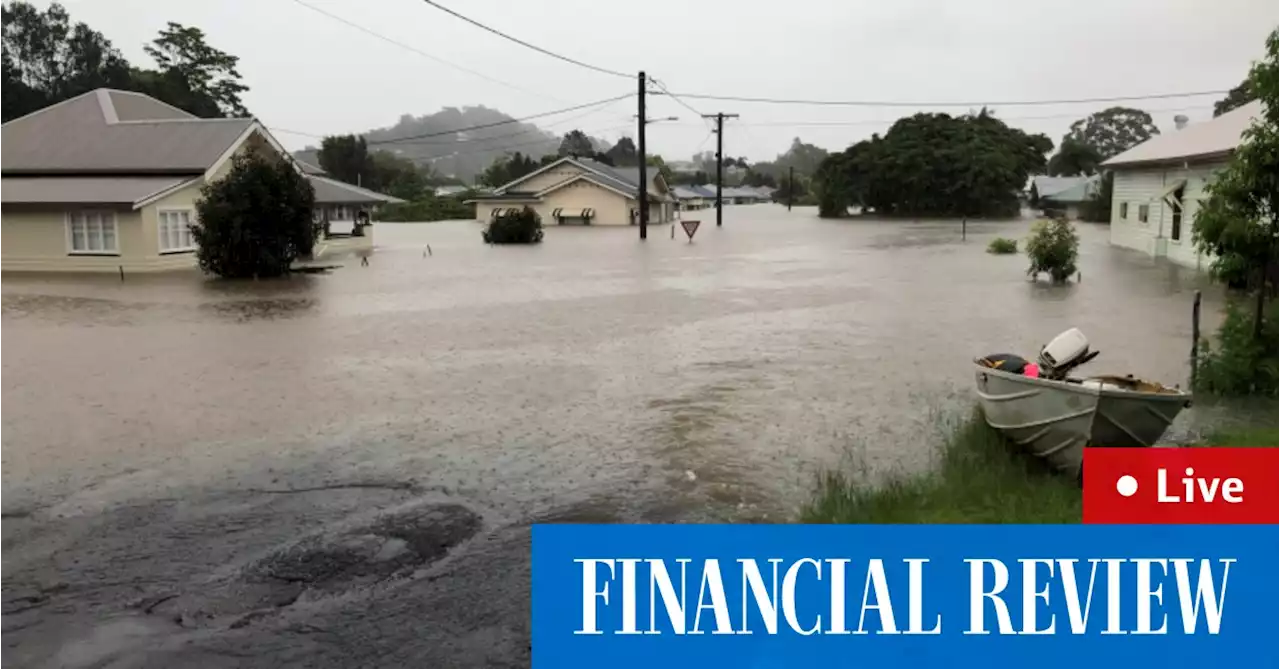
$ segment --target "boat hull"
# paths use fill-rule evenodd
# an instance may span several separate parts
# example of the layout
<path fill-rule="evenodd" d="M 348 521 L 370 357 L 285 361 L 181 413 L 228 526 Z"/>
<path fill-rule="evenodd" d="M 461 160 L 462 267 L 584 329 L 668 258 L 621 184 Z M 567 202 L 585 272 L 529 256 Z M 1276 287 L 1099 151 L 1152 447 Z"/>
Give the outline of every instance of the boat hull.
<path fill-rule="evenodd" d="M 1028 377 L 979 366 L 975 373 L 978 397 L 987 423 L 1030 453 L 1047 461 L 1057 470 L 1073 475 L 1080 474 L 1085 446 L 1120 447 L 1148 447 L 1161 438 L 1172 421 L 1190 401 L 1190 395 L 1179 391 L 1149 392 L 1122 389 L 1113 385 L 1094 381 L 1070 382 Z"/>

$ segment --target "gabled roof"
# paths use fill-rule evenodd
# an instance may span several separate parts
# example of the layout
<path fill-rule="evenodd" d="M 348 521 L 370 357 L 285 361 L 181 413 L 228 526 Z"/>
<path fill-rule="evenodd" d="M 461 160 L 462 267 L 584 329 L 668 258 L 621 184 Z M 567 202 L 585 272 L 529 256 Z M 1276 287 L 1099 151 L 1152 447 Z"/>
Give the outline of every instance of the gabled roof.
<path fill-rule="evenodd" d="M 634 187 L 628 187 L 624 185 L 619 185 L 616 180 L 604 177 L 590 172 L 585 172 L 556 183 L 535 193 L 536 197 L 541 197 L 573 183 L 581 181 L 586 181 L 611 191 L 623 197 L 635 197 Z"/>
<path fill-rule="evenodd" d="M 1087 181 L 1090 177 L 1080 176 L 1063 177 L 1045 176 L 1033 176 L 1032 183 L 1036 190 L 1036 194 L 1040 197 L 1049 197 L 1061 192 L 1075 188 Z"/>
<path fill-rule="evenodd" d="M 308 174 L 306 178 L 311 182 L 315 192 L 315 202 L 322 204 L 367 204 L 402 203 L 406 201 L 396 197 L 380 193 L 324 176 Z"/>
<path fill-rule="evenodd" d="M 494 191 L 498 194 L 508 193 L 512 188 L 556 167 L 569 163 L 574 165 L 602 180 L 617 189 L 633 192 L 637 189 L 638 179 L 638 167 L 617 168 L 589 159 L 570 157 L 562 158 L 546 165 L 537 170 L 501 186 Z M 651 196 L 658 196 L 662 193 L 656 187 L 660 174 L 658 167 L 650 167 L 647 172 L 649 182 L 648 189 Z"/>
<path fill-rule="evenodd" d="M 1041 199 L 1067 204 L 1072 203 L 1081 203 L 1089 200 L 1097 189 L 1098 177 L 1095 175 L 1087 177 L 1069 177 L 1060 179 L 1074 181 L 1065 187 L 1054 191 L 1047 195 L 1040 193 Z"/>
<path fill-rule="evenodd" d="M 1253 101 L 1206 122 L 1189 125 L 1182 129 L 1170 133 L 1158 135 L 1103 162 L 1102 166 L 1113 167 L 1150 163 L 1191 161 L 1223 157 L 1229 154 L 1239 145 L 1242 135 L 1255 118 L 1261 117 L 1263 113 L 1261 101 Z"/>
<path fill-rule="evenodd" d="M 3 145 L 0 168 L 5 174 L 88 174 L 105 173 L 152 174 L 201 173 L 216 163 L 231 146 L 255 123 L 253 119 L 199 119 L 181 110 L 142 94 L 108 89 L 97 89 L 5 123 L 0 138 Z"/>

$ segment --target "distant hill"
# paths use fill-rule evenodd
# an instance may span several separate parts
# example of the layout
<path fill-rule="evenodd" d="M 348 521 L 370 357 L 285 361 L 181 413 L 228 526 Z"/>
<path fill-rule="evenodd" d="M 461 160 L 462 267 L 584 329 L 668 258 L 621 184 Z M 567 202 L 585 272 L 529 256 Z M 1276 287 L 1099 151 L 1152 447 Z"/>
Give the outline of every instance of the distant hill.
<path fill-rule="evenodd" d="M 483 106 L 461 108 L 447 107 L 433 114 L 421 116 L 402 115 L 394 126 L 369 130 L 364 133 L 371 151 L 382 150 L 393 152 L 431 169 L 442 176 L 453 176 L 469 183 L 498 157 L 517 151 L 537 158 L 558 151 L 563 133 L 573 129 L 567 126 L 560 135 L 543 129 L 532 123 L 512 123 L 461 133 L 451 132 L 455 129 L 512 120 L 511 115 Z M 296 157 L 307 162 L 318 164 L 318 143 L 295 153 Z M 436 136 L 391 143 L 380 142 L 437 133 L 447 133 Z M 591 139 L 600 151 L 607 150 L 612 144 L 597 138 Z"/>

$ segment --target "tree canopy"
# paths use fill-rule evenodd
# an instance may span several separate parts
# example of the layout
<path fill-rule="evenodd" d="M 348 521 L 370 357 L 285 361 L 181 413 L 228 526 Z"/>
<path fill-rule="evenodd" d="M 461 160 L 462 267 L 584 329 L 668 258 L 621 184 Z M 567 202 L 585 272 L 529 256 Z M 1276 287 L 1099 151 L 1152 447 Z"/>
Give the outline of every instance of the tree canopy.
<path fill-rule="evenodd" d="M 1229 90 L 1226 97 L 1214 103 L 1213 117 L 1219 116 L 1243 105 L 1256 98 L 1252 92 L 1250 80 L 1247 78 L 1235 87 Z"/>
<path fill-rule="evenodd" d="M 1245 132 L 1227 167 L 1218 173 L 1206 187 L 1207 198 L 1202 200 L 1193 224 L 1193 240 L 1199 250 L 1215 256 L 1210 269 L 1219 277 L 1237 285 L 1247 285 L 1258 291 L 1259 297 L 1255 323 L 1255 333 L 1261 334 L 1264 296 L 1276 292 L 1275 273 L 1277 253 L 1278 173 L 1280 166 L 1277 156 L 1277 84 L 1279 69 L 1277 63 L 1277 31 L 1268 36 L 1266 57 L 1252 66 L 1247 80 L 1249 97 L 1262 101 L 1263 113 Z"/>
<path fill-rule="evenodd" d="M 478 180 L 481 184 L 496 188 L 535 171 L 544 164 L 520 152 L 516 152 L 510 155 L 502 157 L 496 160 L 478 176 Z"/>
<path fill-rule="evenodd" d="M 1096 174 L 1103 159 L 1097 149 L 1090 145 L 1068 136 L 1064 140 L 1054 155 L 1050 158 L 1047 166 L 1049 176 L 1086 176 Z"/>
<path fill-rule="evenodd" d="M 1068 140 L 1092 148 L 1102 160 L 1108 159 L 1160 133 L 1149 113 L 1141 110 L 1116 106 L 1094 113 L 1073 123 L 1063 142 L 1064 146 Z"/>
<path fill-rule="evenodd" d="M 202 30 L 171 22 L 145 50 L 156 62 L 156 69 L 137 68 L 131 65 L 106 37 L 83 23 L 72 24 L 66 8 L 54 2 L 43 13 L 24 1 L 6 3 L 1 10 L 3 26 L 3 118 L 4 122 L 103 86 L 145 93 L 200 117 L 242 116 L 249 115 L 239 96 L 249 89 L 240 82 L 236 58 L 209 45 Z"/>
<path fill-rule="evenodd" d="M 632 138 L 623 136 L 605 154 L 612 161 L 611 164 L 615 166 L 638 166 L 639 162 L 638 154 L 638 150 Z"/>
<path fill-rule="evenodd" d="M 853 145 L 841 153 L 831 155 L 821 162 L 812 184 L 822 216 L 842 216 L 852 204 L 870 208 L 881 214 L 945 216 L 978 215 L 1006 215 L 1018 211 L 1018 196 L 1030 175 L 1044 172 L 1046 166 L 1045 155 L 1053 145 L 1044 135 L 1031 135 L 1007 125 L 984 109 L 980 113 L 962 116 L 923 113 L 899 119 L 883 137 L 877 135 Z"/>
<path fill-rule="evenodd" d="M 197 259 L 202 270 L 228 278 L 271 277 L 286 274 L 295 258 L 311 254 L 316 237 L 316 229 L 313 222 L 314 192 L 310 182 L 285 159 L 246 152 L 235 157 L 229 175 L 202 186 L 201 197 L 196 203 L 199 223 L 191 228 L 197 243 Z"/>
<path fill-rule="evenodd" d="M 566 134 L 563 138 L 559 147 L 558 152 L 559 156 L 569 156 L 592 157 L 595 153 L 595 148 L 591 138 L 580 130 L 575 129 Z"/>

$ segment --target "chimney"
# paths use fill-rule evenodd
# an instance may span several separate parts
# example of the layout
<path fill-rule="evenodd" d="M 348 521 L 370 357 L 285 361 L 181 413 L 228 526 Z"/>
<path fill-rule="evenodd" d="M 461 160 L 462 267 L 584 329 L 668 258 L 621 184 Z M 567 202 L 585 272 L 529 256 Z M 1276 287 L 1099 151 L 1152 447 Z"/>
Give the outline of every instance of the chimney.
<path fill-rule="evenodd" d="M 1188 117 L 1182 114 L 1174 116 L 1175 128 L 1178 130 L 1185 128 L 1188 122 Z"/>

